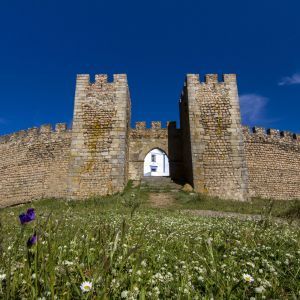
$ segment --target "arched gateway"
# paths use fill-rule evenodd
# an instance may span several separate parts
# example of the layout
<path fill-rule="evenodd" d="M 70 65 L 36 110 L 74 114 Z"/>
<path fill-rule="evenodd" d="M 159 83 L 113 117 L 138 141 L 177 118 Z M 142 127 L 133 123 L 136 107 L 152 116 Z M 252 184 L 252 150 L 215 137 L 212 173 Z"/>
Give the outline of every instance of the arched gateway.
<path fill-rule="evenodd" d="M 144 176 L 169 176 L 170 172 L 169 171 L 169 160 L 167 154 L 163 151 L 160 149 L 156 148 L 149 151 L 144 160 Z"/>
<path fill-rule="evenodd" d="M 181 141 L 181 130 L 176 127 L 176 122 L 168 122 L 167 127 L 162 129 L 161 122 L 151 122 L 151 128 L 146 128 L 145 122 L 137 122 L 135 128 L 130 129 L 129 148 L 129 158 L 128 171 L 129 179 L 138 182 L 144 177 L 155 176 L 168 176 L 172 179 L 178 181 L 182 179 L 183 175 Z"/>

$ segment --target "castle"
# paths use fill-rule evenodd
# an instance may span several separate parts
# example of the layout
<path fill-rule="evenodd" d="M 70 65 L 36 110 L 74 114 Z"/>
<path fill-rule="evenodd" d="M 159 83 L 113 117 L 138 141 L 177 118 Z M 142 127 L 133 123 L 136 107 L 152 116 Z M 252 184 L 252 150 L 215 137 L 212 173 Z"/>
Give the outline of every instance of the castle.
<path fill-rule="evenodd" d="M 64 123 L 56 124 L 54 131 L 49 124 L 0 137 L 0 205 L 3 206 L 25 202 L 33 199 L 51 197 L 73 199 L 83 199 L 96 195 L 105 195 L 122 191 L 128 180 L 139 182 L 143 176 L 143 165 L 145 156 L 154 148 L 160 149 L 168 156 L 171 179 L 190 183 L 196 191 L 223 198 L 244 201 L 252 197 L 283 199 L 300 198 L 300 135 L 288 132 L 255 127 L 251 129 L 241 125 L 239 102 L 236 78 L 236 74 L 225 74 L 220 82 L 216 74 L 206 75 L 204 80 L 200 80 L 197 74 L 187 74 L 179 102 L 180 118 L 180 128 L 173 122 L 168 122 L 166 128 L 162 128 L 161 122 L 152 122 L 151 128 L 146 128 L 145 122 L 137 122 L 135 128 L 130 128 L 131 109 L 129 88 L 126 74 L 115 74 L 112 83 L 108 81 L 107 75 L 95 75 L 95 81 L 91 83 L 89 75 L 77 75 L 73 124 L 69 130 Z"/>

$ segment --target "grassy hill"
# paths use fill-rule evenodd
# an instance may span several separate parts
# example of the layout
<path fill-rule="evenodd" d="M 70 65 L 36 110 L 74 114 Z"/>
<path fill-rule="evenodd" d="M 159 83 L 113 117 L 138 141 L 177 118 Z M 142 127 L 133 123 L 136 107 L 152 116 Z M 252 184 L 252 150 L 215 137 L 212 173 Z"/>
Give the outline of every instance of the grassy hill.
<path fill-rule="evenodd" d="M 0 298 L 9 299 L 201 299 L 298 299 L 300 295 L 300 235 L 298 227 L 284 222 L 274 222 L 270 216 L 273 210 L 275 215 L 287 215 L 296 202 L 285 202 L 285 206 L 266 201 L 257 208 L 251 203 L 246 204 L 226 202 L 227 207 L 222 200 L 206 198 L 198 195 L 180 192 L 174 193 L 174 201 L 164 208 L 153 208 L 149 199 L 149 191 L 128 187 L 123 194 L 83 201 L 71 202 L 54 199 L 46 199 L 21 206 L 3 209 L 0 213 L 1 222 L 0 245 Z M 193 216 L 185 212 L 183 208 L 196 209 L 219 209 L 249 213 L 258 213 L 263 211 L 261 221 L 244 221 L 234 218 L 217 218 Z M 35 220 L 21 226 L 19 219 L 19 214 L 26 211 L 28 207 L 34 207 L 36 214 Z M 37 241 L 28 244 L 28 239 L 36 234 Z M 86 293 L 81 285 L 85 281 L 89 283 L 86 287 Z"/>

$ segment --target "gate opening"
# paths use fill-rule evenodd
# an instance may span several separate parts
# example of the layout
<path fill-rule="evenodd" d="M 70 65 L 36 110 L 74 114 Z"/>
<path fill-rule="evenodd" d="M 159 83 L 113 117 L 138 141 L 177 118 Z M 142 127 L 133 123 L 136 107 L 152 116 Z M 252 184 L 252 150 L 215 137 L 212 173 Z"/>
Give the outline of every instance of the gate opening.
<path fill-rule="evenodd" d="M 144 163 L 144 176 L 169 176 L 169 161 L 168 157 L 165 152 L 157 148 L 155 148 L 148 152 L 149 153 L 145 156 Z"/>

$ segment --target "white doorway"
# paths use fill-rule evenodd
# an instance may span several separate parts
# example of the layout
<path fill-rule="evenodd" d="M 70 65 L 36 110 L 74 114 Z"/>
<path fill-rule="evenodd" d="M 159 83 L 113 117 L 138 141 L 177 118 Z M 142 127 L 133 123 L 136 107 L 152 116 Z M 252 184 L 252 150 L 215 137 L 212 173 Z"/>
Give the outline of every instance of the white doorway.
<path fill-rule="evenodd" d="M 156 148 L 149 151 L 144 160 L 144 176 L 169 176 L 169 161 L 168 157 L 165 152 L 157 148 Z"/>

